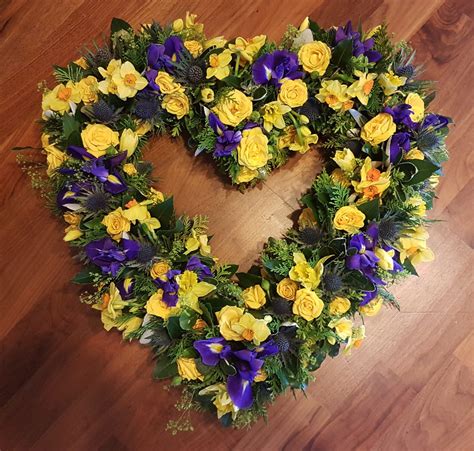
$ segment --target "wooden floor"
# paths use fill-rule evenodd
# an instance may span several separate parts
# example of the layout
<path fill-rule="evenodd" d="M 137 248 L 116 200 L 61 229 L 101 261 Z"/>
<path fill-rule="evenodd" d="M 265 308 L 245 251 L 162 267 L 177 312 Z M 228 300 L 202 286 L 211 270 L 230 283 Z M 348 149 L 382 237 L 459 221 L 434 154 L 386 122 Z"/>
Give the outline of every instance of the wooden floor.
<path fill-rule="evenodd" d="M 362 1 L 318 0 L 180 1 L 0 0 L 0 264 L 0 450 L 242 450 L 347 450 L 351 449 L 416 450 L 474 450 L 474 397 L 473 208 L 474 124 L 472 118 L 474 39 L 472 0 L 366 0 Z M 40 116 L 40 96 L 36 89 L 38 82 L 49 77 L 51 63 L 63 64 L 76 57 L 79 46 L 102 35 L 113 16 L 120 16 L 136 25 L 154 18 L 165 23 L 190 9 L 199 14 L 209 34 L 252 36 L 263 32 L 278 40 L 288 23 L 298 23 L 307 14 L 324 26 L 340 24 L 351 18 L 369 28 L 385 19 L 399 38 L 410 40 L 417 49 L 419 63 L 425 64 L 425 77 L 439 80 L 439 94 L 434 104 L 435 111 L 454 117 L 456 124 L 449 139 L 452 158 L 446 166 L 433 217 L 444 220 L 431 229 L 431 243 L 438 260 L 421 268 L 421 277 L 396 288 L 403 312 L 387 311 L 367 322 L 368 338 L 361 350 L 325 363 L 308 391 L 308 397 L 287 395 L 270 409 L 270 424 L 259 423 L 250 431 L 223 430 L 210 415 L 194 415 L 195 432 L 172 436 L 163 430 L 168 418 L 174 415 L 178 393 L 151 379 L 152 364 L 149 350 L 136 344 L 123 344 L 118 334 L 104 332 L 96 313 L 78 302 L 79 289 L 69 282 L 78 267 L 62 240 L 63 226 L 47 211 L 16 164 L 13 145 L 39 145 L 39 129 L 35 121 Z M 174 192 L 179 211 L 209 214 L 215 252 L 224 260 L 238 262 L 246 269 L 269 235 L 278 236 L 290 225 L 289 215 L 297 205 L 297 198 L 320 168 L 316 153 L 295 158 L 261 187 L 243 195 L 223 184 L 206 160 L 195 159 L 185 151 L 183 143 L 163 138 L 154 143 L 147 156 L 155 163 L 163 192 Z"/>

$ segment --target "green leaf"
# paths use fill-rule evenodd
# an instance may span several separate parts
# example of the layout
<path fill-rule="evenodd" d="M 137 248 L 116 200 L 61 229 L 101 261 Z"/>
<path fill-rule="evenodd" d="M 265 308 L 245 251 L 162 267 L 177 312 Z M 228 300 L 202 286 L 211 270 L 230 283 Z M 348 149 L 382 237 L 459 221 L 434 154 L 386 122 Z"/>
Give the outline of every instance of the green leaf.
<path fill-rule="evenodd" d="M 131 25 L 125 21 L 119 18 L 113 18 L 111 22 L 111 34 L 113 34 L 119 31 L 124 30 L 128 30 L 133 29 Z"/>
<path fill-rule="evenodd" d="M 338 43 L 332 52 L 331 63 L 337 67 L 345 67 L 348 63 L 352 57 L 352 39 L 347 39 Z"/>
<path fill-rule="evenodd" d="M 179 338 L 183 335 L 183 331 L 180 325 L 180 317 L 175 316 L 171 316 L 168 320 L 166 328 L 167 328 L 168 333 L 171 338 Z"/>
<path fill-rule="evenodd" d="M 235 76 L 233 75 L 229 75 L 229 76 L 223 79 L 222 82 L 226 84 L 228 86 L 236 88 L 240 88 L 241 86 L 242 81 L 241 81 L 240 77 Z"/>
<path fill-rule="evenodd" d="M 368 220 L 371 220 L 378 219 L 380 211 L 379 210 L 379 200 L 380 199 L 376 198 L 372 200 L 364 203 L 357 206 L 358 209 L 363 212 Z"/>
<path fill-rule="evenodd" d="M 301 203 L 307 207 L 310 208 L 315 218 L 319 217 L 318 216 L 317 208 L 316 207 L 315 200 L 312 194 L 308 193 L 301 198 Z M 327 201 L 329 200 L 328 198 Z"/>
<path fill-rule="evenodd" d="M 236 274 L 237 277 L 239 281 L 239 285 L 243 288 L 248 288 L 252 286 L 257 285 L 262 283 L 262 278 L 263 277 L 252 274 L 241 272 Z"/>
<path fill-rule="evenodd" d="M 403 266 L 407 271 L 413 275 L 419 276 L 414 266 L 408 258 L 406 258 L 403 264 Z"/>
<path fill-rule="evenodd" d="M 169 198 L 150 209 L 150 214 L 159 220 L 161 224 L 163 231 L 169 230 L 171 226 L 171 220 L 174 215 L 174 204 L 173 197 L 169 197 Z"/>
<path fill-rule="evenodd" d="M 321 32 L 322 30 L 320 26 L 315 22 L 313 20 L 309 19 L 309 29 L 315 34 L 317 34 Z"/>
<path fill-rule="evenodd" d="M 409 185 L 414 185 L 422 182 L 427 179 L 435 172 L 440 169 L 439 167 L 427 160 L 412 160 L 408 161 L 405 161 L 401 163 L 396 167 L 403 172 L 405 176 L 403 180 L 404 184 Z"/>
<path fill-rule="evenodd" d="M 236 374 L 237 372 L 236 368 L 232 365 L 227 362 L 228 361 L 222 360 L 221 360 L 219 364 L 219 366 L 223 373 L 228 376 L 232 376 Z"/>
<path fill-rule="evenodd" d="M 80 132 L 80 123 L 74 117 L 67 114 L 64 114 L 62 119 L 63 125 L 63 134 L 66 139 L 67 140 L 73 132 Z"/>
<path fill-rule="evenodd" d="M 157 362 L 153 372 L 153 379 L 165 379 L 173 377 L 178 375 L 177 363 L 167 356 L 162 356 Z"/>
<path fill-rule="evenodd" d="M 197 313 L 193 311 L 192 312 L 187 310 L 186 310 L 184 311 L 183 311 L 179 318 L 179 326 L 184 330 L 191 330 L 195 323 L 196 323 L 197 317 Z"/>
<path fill-rule="evenodd" d="M 85 269 L 77 274 L 73 277 L 72 282 L 76 284 L 91 284 L 94 282 L 95 278 L 99 273 L 93 268 L 88 268 L 90 269 Z"/>
<path fill-rule="evenodd" d="M 349 271 L 344 278 L 345 283 L 351 287 L 351 289 L 363 291 L 374 291 L 375 287 L 373 283 L 363 275 L 360 271 L 355 270 L 353 271 Z"/>

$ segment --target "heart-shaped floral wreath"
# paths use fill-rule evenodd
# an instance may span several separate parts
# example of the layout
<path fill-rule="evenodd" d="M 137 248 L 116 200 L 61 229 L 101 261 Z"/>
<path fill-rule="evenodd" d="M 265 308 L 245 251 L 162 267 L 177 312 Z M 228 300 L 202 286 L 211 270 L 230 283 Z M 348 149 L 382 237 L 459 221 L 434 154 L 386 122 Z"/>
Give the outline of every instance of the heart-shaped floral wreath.
<path fill-rule="evenodd" d="M 184 385 L 182 409 L 205 408 L 215 411 L 222 423 L 242 427 L 265 415 L 268 404 L 288 389 L 304 389 L 327 355 L 333 357 L 359 347 L 365 335 L 363 317 L 376 315 L 384 304 L 397 307 L 397 302 L 385 287 L 415 272 L 414 265 L 434 258 L 428 247 L 425 212 L 431 208 L 441 163 L 447 159 L 445 140 L 450 119 L 424 110 L 433 97 L 432 83 L 417 80 L 412 51 L 406 43 L 391 44 L 385 24 L 364 33 L 351 25 L 325 30 L 307 18 L 299 28 L 289 27 L 280 45 L 268 41 L 265 35 L 228 41 L 222 37 L 207 39 L 194 14 L 167 25 L 144 25 L 138 33 L 119 18 L 112 21 L 110 43 L 83 51 L 83 56 L 65 67 L 55 67 L 56 87 L 43 93 L 42 140 L 47 159 L 47 179 L 33 172 L 35 184 L 39 185 L 68 224 L 64 240 L 74 246 L 86 267 L 74 280 L 94 287 L 81 298 L 100 312 L 105 330 L 119 329 L 127 340 L 137 339 L 150 346 L 156 358 L 155 378 L 172 378 L 172 385 Z M 150 164 L 142 160 L 142 149 L 152 135 L 165 132 L 175 136 L 185 133 L 196 152 L 210 154 L 220 169 L 242 188 L 264 179 L 272 169 L 284 164 L 292 152 L 306 153 L 319 138 L 328 163 L 301 201 L 304 207 L 295 226 L 281 239 L 268 239 L 258 264 L 245 273 L 236 273 L 238 266 L 218 263 L 211 255 L 205 217 L 176 216 L 171 198 L 152 188 Z M 188 419 L 170 424 L 173 431 L 189 428 Z"/>

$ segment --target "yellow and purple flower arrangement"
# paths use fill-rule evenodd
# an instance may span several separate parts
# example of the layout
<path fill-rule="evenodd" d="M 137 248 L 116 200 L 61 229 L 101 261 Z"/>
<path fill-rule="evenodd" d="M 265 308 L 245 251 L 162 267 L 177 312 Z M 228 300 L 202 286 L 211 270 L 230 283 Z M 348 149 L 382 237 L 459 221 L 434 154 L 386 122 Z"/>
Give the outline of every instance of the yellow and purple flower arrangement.
<path fill-rule="evenodd" d="M 262 35 L 228 41 L 222 36 L 208 39 L 195 15 L 189 14 L 164 27 L 155 22 L 136 32 L 123 20 L 113 20 L 110 42 L 85 51 L 82 57 L 65 67 L 55 67 L 56 87 L 44 90 L 42 105 L 43 148 L 46 155 L 51 199 L 67 225 L 64 239 L 76 249 L 86 268 L 74 280 L 92 287 L 82 298 L 100 313 L 105 330 L 121 330 L 124 338 L 150 346 L 156 358 L 155 378 L 170 378 L 173 385 L 184 385 L 183 407 L 214 410 L 222 424 L 242 427 L 265 415 L 268 405 L 288 389 L 304 390 L 325 358 L 359 347 L 365 336 L 364 317 L 376 315 L 383 305 L 399 306 L 386 286 L 416 272 L 415 266 L 434 257 L 427 245 L 426 210 L 431 208 L 442 162 L 447 159 L 445 140 L 450 119 L 424 111 L 433 97 L 432 83 L 418 80 L 412 51 L 406 43 L 391 43 L 384 24 L 365 33 L 350 25 L 323 29 L 307 18 L 299 28 L 290 26 L 279 46 Z M 246 273 L 237 273 L 237 266 L 219 263 L 211 254 L 205 217 L 176 216 L 172 199 L 152 187 L 151 165 L 142 160 L 142 148 L 157 133 L 184 134 L 197 154 L 209 154 L 235 185 L 251 187 L 296 152 L 305 153 L 318 142 L 328 163 L 302 200 L 303 208 L 296 225 L 281 239 L 269 238 L 258 263 Z M 171 423 L 173 430 L 186 429 L 186 423 Z"/>

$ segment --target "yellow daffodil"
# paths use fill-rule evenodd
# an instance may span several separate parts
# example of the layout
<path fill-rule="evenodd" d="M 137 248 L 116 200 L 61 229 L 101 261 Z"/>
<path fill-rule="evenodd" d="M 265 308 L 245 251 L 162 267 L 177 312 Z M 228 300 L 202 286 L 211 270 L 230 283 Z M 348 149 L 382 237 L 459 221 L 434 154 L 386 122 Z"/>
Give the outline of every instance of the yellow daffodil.
<path fill-rule="evenodd" d="M 322 80 L 321 87 L 316 97 L 320 102 L 325 103 L 331 108 L 336 111 L 345 111 L 353 107 L 353 102 L 350 98 L 348 91 L 348 87 L 337 80 Z"/>
<path fill-rule="evenodd" d="M 75 108 L 75 105 L 81 101 L 81 91 L 77 85 L 73 81 L 68 81 L 66 85 L 62 84 L 57 85 L 54 89 L 45 93 L 42 100 L 42 109 L 44 112 L 50 110 L 62 114 L 66 113 Z"/>
<path fill-rule="evenodd" d="M 393 249 L 387 251 L 381 248 L 376 247 L 378 248 L 375 249 L 375 254 L 378 259 L 377 265 L 381 268 L 388 271 L 392 271 L 394 268 L 394 262 L 393 258 L 395 255 L 395 250 Z"/>
<path fill-rule="evenodd" d="M 352 329 L 352 334 L 349 338 L 343 352 L 349 356 L 353 348 L 359 348 L 362 344 L 362 343 L 365 338 L 365 327 L 366 326 L 362 325 Z"/>
<path fill-rule="evenodd" d="M 142 90 L 147 86 L 148 82 L 146 78 L 140 75 L 131 62 L 127 61 L 121 65 L 119 70 L 116 70 L 112 76 L 112 82 L 116 85 L 118 97 L 123 100 L 134 97 L 138 91 Z"/>
<path fill-rule="evenodd" d="M 232 53 L 237 53 L 240 57 L 240 64 L 243 65 L 247 63 L 252 63 L 255 56 L 261 48 L 265 43 L 266 39 L 266 35 L 259 35 L 248 40 L 241 37 L 237 37 L 234 44 L 230 44 L 228 46 Z"/>
<path fill-rule="evenodd" d="M 361 169 L 360 181 L 351 181 L 356 193 L 361 194 L 363 199 L 370 200 L 380 196 L 390 185 L 390 176 L 389 171 L 385 172 L 382 172 L 375 167 L 379 163 L 371 161 L 370 157 L 367 156 Z"/>
<path fill-rule="evenodd" d="M 267 324 L 271 322 L 271 316 L 266 315 L 264 319 L 256 319 L 251 313 L 244 313 L 238 321 L 232 325 L 232 329 L 240 338 L 242 340 L 250 341 L 257 345 L 266 340 L 270 336 L 271 332 Z"/>
<path fill-rule="evenodd" d="M 378 81 L 379 85 L 383 88 L 383 91 L 386 96 L 390 96 L 394 94 L 401 86 L 405 85 L 407 78 L 398 76 L 394 74 L 392 70 L 391 70 L 378 76 Z"/>
<path fill-rule="evenodd" d="M 134 316 L 125 321 L 120 323 L 117 327 L 118 330 L 123 331 L 123 338 L 126 339 L 128 335 L 129 335 L 134 332 L 140 328 L 143 322 L 143 319 L 139 317 Z"/>
<path fill-rule="evenodd" d="M 429 237 L 427 230 L 422 226 L 415 227 L 417 228 L 402 231 L 402 236 L 394 246 L 400 251 L 400 261 L 403 263 L 407 257 L 414 266 L 422 262 L 428 262 L 434 260 L 434 254 L 432 250 L 427 247 L 427 240 Z"/>
<path fill-rule="evenodd" d="M 289 148 L 290 150 L 298 152 L 302 154 L 306 153 L 310 149 L 310 145 L 318 143 L 318 135 L 312 134 L 310 129 L 306 126 L 301 126 L 297 128 L 293 125 L 291 125 L 284 128 L 283 133 L 278 140 L 278 146 L 280 149 L 285 148 Z"/>
<path fill-rule="evenodd" d="M 410 115 L 411 119 L 415 122 L 419 122 L 423 119 L 424 115 L 425 107 L 424 102 L 420 95 L 416 93 L 410 92 L 405 99 L 405 103 L 411 106 L 412 112 Z"/>
<path fill-rule="evenodd" d="M 49 177 L 51 177 L 55 174 L 57 169 L 66 161 L 68 157 L 67 154 L 56 147 L 55 143 L 50 141 L 50 135 L 43 133 L 41 139 L 42 146 L 46 154 L 48 166 L 46 172 Z"/>
<path fill-rule="evenodd" d="M 204 50 L 208 49 L 212 47 L 218 48 L 222 48 L 226 45 L 227 41 L 224 37 L 225 36 L 219 36 L 212 38 L 204 42 Z"/>
<path fill-rule="evenodd" d="M 209 60 L 209 67 L 207 68 L 206 77 L 207 79 L 214 77 L 221 80 L 227 77 L 230 73 L 230 69 L 229 65 L 232 59 L 232 54 L 230 50 L 227 49 L 218 54 L 214 53 L 210 55 Z"/>
<path fill-rule="evenodd" d="M 115 83 L 112 78 L 114 74 L 120 70 L 121 64 L 121 60 L 112 59 L 108 64 L 107 68 L 99 67 L 98 70 L 100 74 L 104 79 L 98 83 L 99 91 L 105 94 L 117 94 L 117 87 Z"/>
<path fill-rule="evenodd" d="M 362 105 L 367 105 L 368 100 L 374 84 L 374 80 L 377 78 L 377 74 L 371 73 L 365 73 L 357 70 L 353 73 L 360 78 L 350 85 L 347 90 L 347 94 L 351 97 L 355 97 L 359 100 Z"/>
<path fill-rule="evenodd" d="M 355 168 L 357 166 L 357 162 L 355 157 L 352 151 L 347 148 L 342 149 L 344 150 L 339 150 L 335 152 L 335 156 L 332 158 L 341 169 L 346 172 L 352 172 Z"/>
<path fill-rule="evenodd" d="M 191 237 L 187 239 L 186 244 L 186 250 L 185 255 L 186 255 L 194 251 L 199 249 L 201 255 L 206 256 L 211 256 L 211 248 L 208 243 L 208 239 L 207 235 L 203 234 L 197 236 L 196 232 L 193 228 Z"/>
<path fill-rule="evenodd" d="M 262 107 L 262 115 L 264 122 L 264 127 L 267 132 L 271 131 L 273 127 L 275 127 L 282 130 L 285 126 L 283 115 L 291 111 L 290 107 L 281 103 L 280 101 L 273 101 L 266 104 Z"/>
<path fill-rule="evenodd" d="M 303 253 L 298 252 L 293 254 L 293 260 L 295 264 L 291 269 L 289 273 L 289 276 L 291 280 L 301 283 L 306 289 L 316 289 L 319 285 L 321 281 L 321 277 L 324 271 L 324 262 L 330 258 L 331 256 L 322 257 L 313 268 L 307 261 Z"/>
<path fill-rule="evenodd" d="M 213 399 L 213 403 L 216 407 L 218 420 L 219 419 L 228 413 L 231 413 L 234 420 L 239 409 L 234 405 L 226 389 L 226 385 L 222 383 L 217 383 L 219 384 L 214 384 L 203 389 L 199 392 L 200 396 L 210 395 L 208 394 L 214 395 Z"/>
<path fill-rule="evenodd" d="M 331 328 L 335 329 L 335 333 L 340 339 L 345 340 L 352 336 L 352 321 L 347 318 L 341 318 L 330 321 L 328 325 Z"/>
<path fill-rule="evenodd" d="M 120 293 L 114 283 L 111 283 L 108 292 L 104 294 L 101 301 L 93 305 L 92 307 L 97 310 L 101 310 L 101 319 L 105 330 L 110 331 L 112 328 L 117 326 L 117 320 L 122 314 L 122 310 L 127 304 L 127 302 L 123 301 L 121 297 Z"/>
<path fill-rule="evenodd" d="M 196 21 L 198 15 L 187 12 L 184 20 L 180 18 L 175 20 L 172 24 L 173 31 L 180 33 L 184 30 L 191 30 L 201 34 L 204 30 L 204 24 Z"/>
<path fill-rule="evenodd" d="M 178 295 L 181 305 L 187 306 L 199 313 L 203 313 L 200 308 L 198 299 L 207 295 L 217 288 L 213 285 L 204 281 L 199 282 L 197 275 L 194 271 L 185 270 L 184 272 L 176 277 L 179 287 Z"/>

